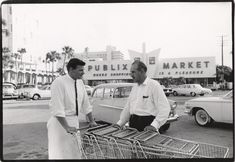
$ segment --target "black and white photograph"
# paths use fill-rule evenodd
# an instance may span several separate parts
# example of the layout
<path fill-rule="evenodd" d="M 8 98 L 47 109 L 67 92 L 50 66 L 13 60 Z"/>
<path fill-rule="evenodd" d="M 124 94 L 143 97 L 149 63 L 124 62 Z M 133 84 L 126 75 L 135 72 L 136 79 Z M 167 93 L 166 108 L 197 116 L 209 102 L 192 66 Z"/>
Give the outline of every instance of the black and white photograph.
<path fill-rule="evenodd" d="M 234 71 L 234 1 L 204 1 L 184 1 L 118 2 L 59 2 L 55 3 L 37 2 L 16 3 L 7 1 L 1 1 L 2 41 L 2 160 L 62 160 L 77 159 L 81 160 L 114 159 L 140 160 L 147 159 L 209 159 L 234 160 L 234 93 L 233 89 Z"/>

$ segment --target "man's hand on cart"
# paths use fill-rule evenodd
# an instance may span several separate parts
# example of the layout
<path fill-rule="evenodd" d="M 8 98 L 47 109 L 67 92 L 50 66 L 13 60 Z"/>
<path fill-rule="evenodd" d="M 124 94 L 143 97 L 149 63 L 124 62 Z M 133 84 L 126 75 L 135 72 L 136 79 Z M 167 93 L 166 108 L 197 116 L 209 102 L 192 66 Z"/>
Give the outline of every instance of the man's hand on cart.
<path fill-rule="evenodd" d="M 77 128 L 76 127 L 72 127 L 68 126 L 66 129 L 67 133 L 73 134 L 77 133 Z"/>
<path fill-rule="evenodd" d="M 94 127 L 98 125 L 94 120 L 89 123 L 89 127 Z"/>
<path fill-rule="evenodd" d="M 146 126 L 144 129 L 144 131 L 149 131 L 147 130 L 151 131 L 154 131 L 159 133 L 159 132 L 154 126 L 148 125 L 150 126 Z"/>
<path fill-rule="evenodd" d="M 117 124 L 114 124 L 111 126 L 119 129 L 123 129 L 122 128 L 121 126 Z"/>

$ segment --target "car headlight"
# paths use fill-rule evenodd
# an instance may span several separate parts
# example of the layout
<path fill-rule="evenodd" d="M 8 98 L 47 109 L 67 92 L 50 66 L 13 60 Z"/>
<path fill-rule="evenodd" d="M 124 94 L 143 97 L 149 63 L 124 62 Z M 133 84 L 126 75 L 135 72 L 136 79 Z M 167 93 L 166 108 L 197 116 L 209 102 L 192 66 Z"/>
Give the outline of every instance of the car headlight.
<path fill-rule="evenodd" d="M 192 107 L 190 104 L 186 102 L 184 106 L 185 106 L 186 109 L 191 109 Z"/>

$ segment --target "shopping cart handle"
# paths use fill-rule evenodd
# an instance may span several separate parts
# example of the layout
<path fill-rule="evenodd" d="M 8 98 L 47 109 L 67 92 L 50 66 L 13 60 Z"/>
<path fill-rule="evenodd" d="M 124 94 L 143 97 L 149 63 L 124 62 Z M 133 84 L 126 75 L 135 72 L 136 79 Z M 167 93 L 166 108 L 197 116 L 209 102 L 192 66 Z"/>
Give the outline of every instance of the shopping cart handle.
<path fill-rule="evenodd" d="M 88 125 L 77 129 L 77 131 L 78 131 L 86 129 L 91 128 L 90 125 Z"/>

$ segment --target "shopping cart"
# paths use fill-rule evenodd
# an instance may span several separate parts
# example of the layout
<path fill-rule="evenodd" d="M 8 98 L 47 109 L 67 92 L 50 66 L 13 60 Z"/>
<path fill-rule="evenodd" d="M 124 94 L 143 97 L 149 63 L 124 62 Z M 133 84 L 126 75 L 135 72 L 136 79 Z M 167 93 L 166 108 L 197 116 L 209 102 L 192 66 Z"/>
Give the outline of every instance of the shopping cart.
<path fill-rule="evenodd" d="M 229 149 L 230 148 L 221 146 L 204 143 L 181 139 L 168 136 L 159 134 L 154 132 L 147 131 L 133 138 L 137 140 L 134 142 L 137 152 L 146 158 L 200 158 L 224 158 L 228 157 L 229 153 Z"/>
<path fill-rule="evenodd" d="M 199 143 L 194 141 L 180 139 L 160 134 L 156 132 L 148 131 L 139 132 L 135 129 L 127 127 L 122 130 L 111 125 L 100 125 L 100 126 L 89 129 L 82 135 L 80 143 L 78 142 L 79 147 L 82 153 L 82 157 L 85 159 L 147 159 L 170 158 L 224 158 L 228 157 L 228 153 L 229 149 L 225 147 L 203 143 Z"/>

